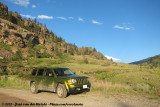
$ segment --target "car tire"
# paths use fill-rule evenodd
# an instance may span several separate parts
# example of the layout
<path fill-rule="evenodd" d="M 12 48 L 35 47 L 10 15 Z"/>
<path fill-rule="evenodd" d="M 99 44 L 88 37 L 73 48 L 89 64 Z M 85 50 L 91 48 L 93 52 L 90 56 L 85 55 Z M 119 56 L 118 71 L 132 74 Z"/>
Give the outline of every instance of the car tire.
<path fill-rule="evenodd" d="M 65 85 L 61 84 L 59 84 L 57 88 L 57 94 L 59 98 L 63 98 L 67 97 L 67 91 L 65 87 Z"/>
<path fill-rule="evenodd" d="M 30 89 L 31 93 L 35 94 L 38 93 L 38 89 L 35 83 L 36 82 L 32 82 L 30 86 Z"/>

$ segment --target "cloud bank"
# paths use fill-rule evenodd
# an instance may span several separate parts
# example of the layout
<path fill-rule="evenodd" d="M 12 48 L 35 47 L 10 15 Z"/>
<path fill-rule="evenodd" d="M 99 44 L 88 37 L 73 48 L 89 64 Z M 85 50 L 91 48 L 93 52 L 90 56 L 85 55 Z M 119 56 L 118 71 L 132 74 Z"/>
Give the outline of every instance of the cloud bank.
<path fill-rule="evenodd" d="M 78 21 L 84 21 L 84 19 L 80 17 L 78 17 Z"/>
<path fill-rule="evenodd" d="M 53 19 L 53 16 L 42 15 L 38 15 L 38 18 L 41 19 Z"/>
<path fill-rule="evenodd" d="M 15 4 L 26 7 L 30 4 L 30 0 L 7 0 Z"/>
<path fill-rule="evenodd" d="M 111 60 L 111 59 L 115 62 L 120 61 L 120 59 L 112 57 L 113 56 L 104 56 L 108 58 L 107 59 Z"/>
<path fill-rule="evenodd" d="M 68 17 L 68 19 L 75 19 L 72 17 Z"/>
<path fill-rule="evenodd" d="M 135 30 L 134 27 L 128 26 L 124 26 L 116 25 L 112 27 L 116 29 L 129 30 Z"/>
<path fill-rule="evenodd" d="M 31 19 L 35 19 L 36 17 L 29 15 L 19 14 L 23 17 L 30 18 Z"/>
<path fill-rule="evenodd" d="M 55 17 L 58 19 L 67 20 L 67 18 L 63 17 Z"/>
<path fill-rule="evenodd" d="M 93 24 L 99 24 L 97 25 L 104 24 L 97 21 L 93 20 L 92 21 Z"/>
<path fill-rule="evenodd" d="M 36 8 L 36 5 L 32 5 L 32 8 Z"/>

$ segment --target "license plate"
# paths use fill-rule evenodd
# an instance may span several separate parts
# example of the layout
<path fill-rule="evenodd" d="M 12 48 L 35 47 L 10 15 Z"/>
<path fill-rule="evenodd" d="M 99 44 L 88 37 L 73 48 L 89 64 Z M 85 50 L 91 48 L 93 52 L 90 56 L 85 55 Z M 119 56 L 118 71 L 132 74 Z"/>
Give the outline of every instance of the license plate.
<path fill-rule="evenodd" d="M 83 89 L 87 88 L 87 85 L 83 85 Z"/>

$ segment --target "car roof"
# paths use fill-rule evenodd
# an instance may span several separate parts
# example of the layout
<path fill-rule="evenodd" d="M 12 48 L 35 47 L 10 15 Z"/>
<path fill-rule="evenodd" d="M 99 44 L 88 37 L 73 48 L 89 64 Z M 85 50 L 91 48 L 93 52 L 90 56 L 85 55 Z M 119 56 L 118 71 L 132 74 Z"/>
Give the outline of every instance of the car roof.
<path fill-rule="evenodd" d="M 62 68 L 67 69 L 64 67 L 34 67 L 34 69 L 60 69 L 58 68 L 64 69 Z"/>

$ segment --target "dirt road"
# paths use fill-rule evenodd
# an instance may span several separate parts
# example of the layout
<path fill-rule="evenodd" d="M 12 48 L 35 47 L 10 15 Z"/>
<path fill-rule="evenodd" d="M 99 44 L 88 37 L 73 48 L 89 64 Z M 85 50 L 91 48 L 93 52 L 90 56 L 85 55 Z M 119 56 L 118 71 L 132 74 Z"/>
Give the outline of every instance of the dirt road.
<path fill-rule="evenodd" d="M 41 92 L 37 94 L 31 94 L 30 91 L 13 89 L 8 89 L 0 88 L 0 107 L 37 107 L 41 106 L 46 107 L 52 107 L 59 106 L 64 107 L 62 106 L 75 107 L 160 107 L 160 104 L 158 104 L 159 102 L 155 100 L 150 100 L 146 98 L 134 97 L 117 98 L 115 97 L 107 97 L 90 92 L 86 94 L 71 95 L 66 98 L 62 99 L 57 97 L 56 93 L 46 92 Z"/>

